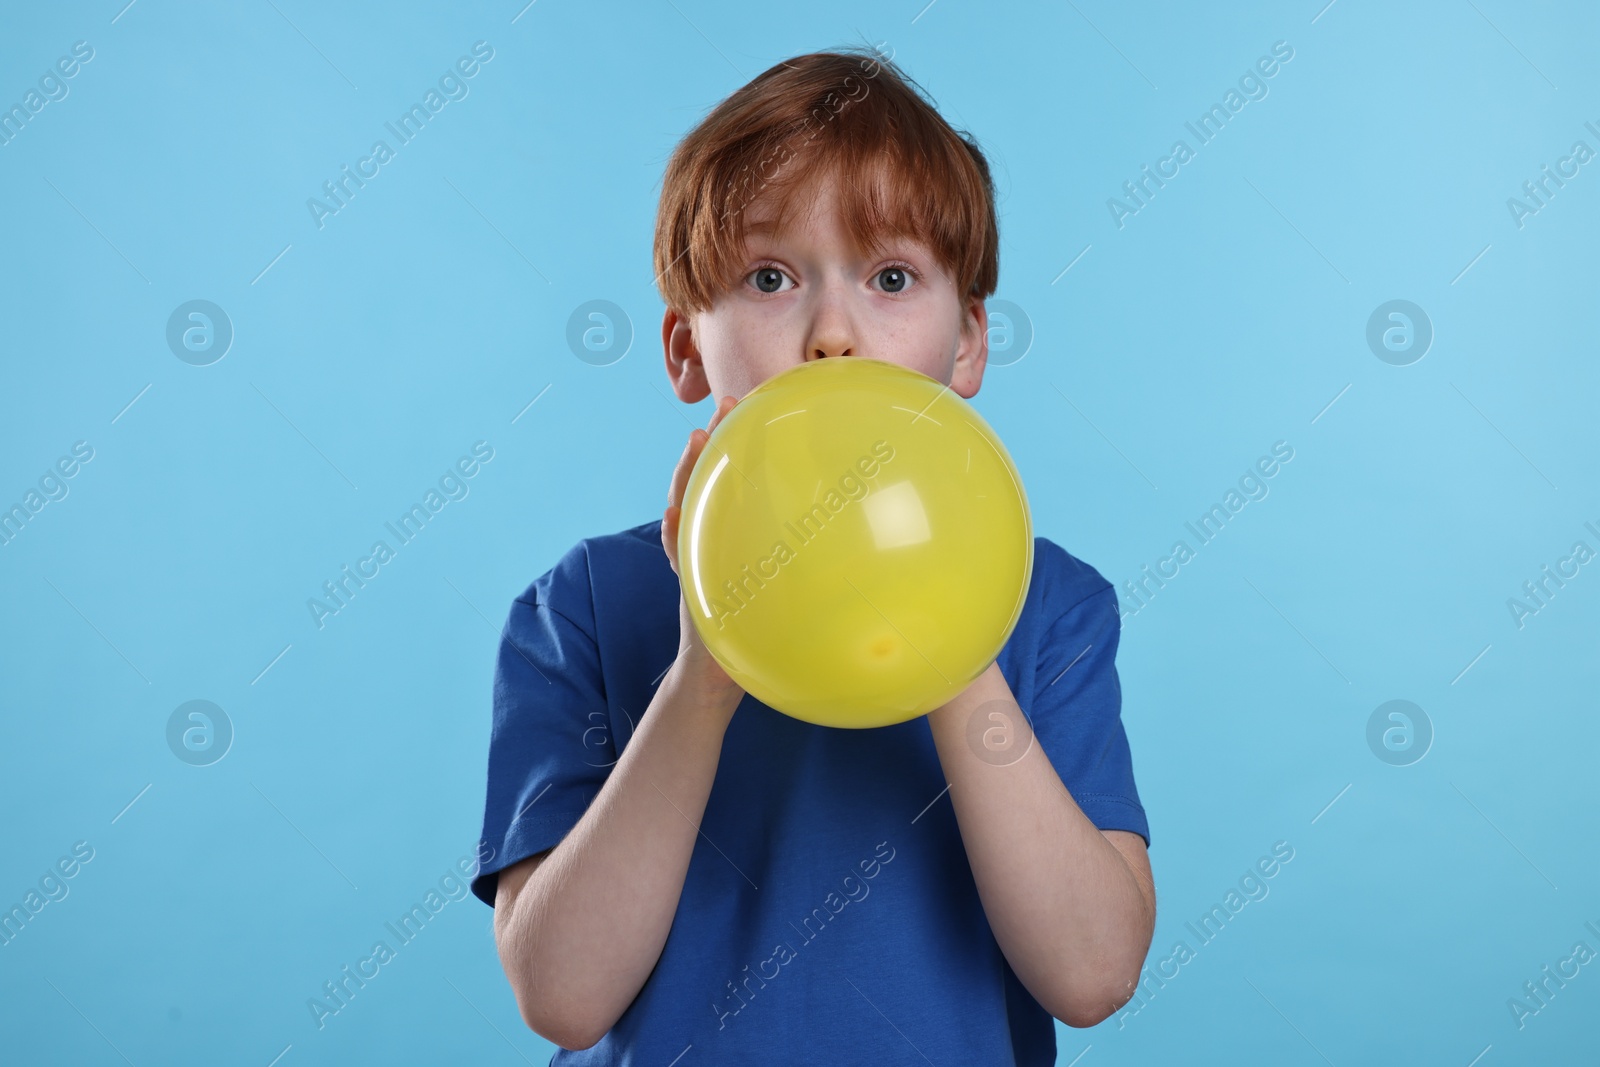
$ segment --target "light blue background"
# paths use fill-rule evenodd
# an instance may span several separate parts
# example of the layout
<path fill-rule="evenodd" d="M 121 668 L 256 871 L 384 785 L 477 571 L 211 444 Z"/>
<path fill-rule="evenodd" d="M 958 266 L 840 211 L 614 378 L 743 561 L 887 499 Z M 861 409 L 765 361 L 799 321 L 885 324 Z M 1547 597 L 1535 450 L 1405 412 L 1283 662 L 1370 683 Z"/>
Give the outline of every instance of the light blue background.
<path fill-rule="evenodd" d="M 305 1003 L 472 848 L 480 824 L 492 660 L 509 600 L 577 540 L 657 518 L 688 431 L 711 413 L 675 400 L 662 372 L 650 241 L 662 167 L 675 142 L 718 100 L 780 58 L 840 44 L 879 41 L 991 155 L 1000 193 L 1002 286 L 1037 334 L 1025 358 L 990 370 L 975 404 L 1005 440 L 1026 480 L 1037 528 L 1120 585 L 1156 559 L 1277 440 L 1295 459 L 1124 628 L 1118 667 L 1160 899 L 1152 964 L 1278 840 L 1295 859 L 1136 1015 L 1059 1035 L 1061 1064 L 1251 1061 L 1290 1064 L 1557 1062 L 1595 1046 L 1600 964 L 1590 964 L 1519 1031 L 1506 1002 L 1600 924 L 1595 707 L 1600 565 L 1590 564 L 1519 630 L 1505 602 L 1600 523 L 1595 421 L 1600 162 L 1590 163 L 1520 229 L 1505 202 L 1600 123 L 1600 17 L 1590 5 L 1434 4 L 1027 5 L 666 2 L 320 6 L 295 0 L 219 5 L 111 2 L 10 6 L 0 19 L 0 103 L 10 107 L 79 39 L 95 56 L 0 154 L 6 254 L 0 258 L 0 507 L 15 503 L 79 439 L 96 455 L 0 554 L 3 625 L 0 904 L 11 905 L 80 839 L 96 855 L 0 954 L 4 1060 L 87 1064 L 545 1062 L 552 1047 L 522 1026 L 493 949 L 489 908 L 454 901 L 320 1032 Z M 480 439 L 495 459 L 320 631 L 305 603 Z M 479 39 L 495 58 L 321 230 L 305 205 Z M 1120 230 L 1105 203 L 1281 39 L 1295 58 Z M 163 339 L 171 311 L 197 297 L 223 306 L 237 334 L 225 359 L 204 368 L 180 362 Z M 1376 359 L 1363 336 L 1372 309 L 1397 297 L 1422 305 L 1436 333 L 1425 359 L 1401 368 Z M 166 747 L 167 717 L 191 698 L 217 702 L 237 732 L 220 763 L 189 767 Z M 1437 734 L 1421 762 L 1391 767 L 1367 747 L 1367 717 L 1397 697 L 1422 706 Z M 636 336 L 624 359 L 594 367 L 566 347 L 567 316 L 593 298 L 624 307 Z"/>

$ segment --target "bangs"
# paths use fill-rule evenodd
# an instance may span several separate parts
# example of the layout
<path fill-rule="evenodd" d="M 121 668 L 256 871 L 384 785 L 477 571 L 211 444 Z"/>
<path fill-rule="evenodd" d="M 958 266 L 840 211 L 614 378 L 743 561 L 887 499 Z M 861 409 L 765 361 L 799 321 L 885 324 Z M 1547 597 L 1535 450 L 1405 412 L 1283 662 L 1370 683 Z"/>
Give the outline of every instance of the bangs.
<path fill-rule="evenodd" d="M 985 157 L 968 135 L 955 132 L 892 63 L 872 50 L 807 55 L 776 65 L 730 96 L 681 142 L 668 164 L 657 221 L 654 256 L 658 284 L 667 305 L 683 314 L 706 309 L 738 279 L 752 205 L 771 206 L 771 222 L 780 230 L 810 209 L 829 180 L 835 185 L 842 222 L 862 252 L 878 252 L 894 237 L 921 241 L 955 281 L 958 292 L 985 299 L 997 286 L 997 235 L 991 178 Z"/>

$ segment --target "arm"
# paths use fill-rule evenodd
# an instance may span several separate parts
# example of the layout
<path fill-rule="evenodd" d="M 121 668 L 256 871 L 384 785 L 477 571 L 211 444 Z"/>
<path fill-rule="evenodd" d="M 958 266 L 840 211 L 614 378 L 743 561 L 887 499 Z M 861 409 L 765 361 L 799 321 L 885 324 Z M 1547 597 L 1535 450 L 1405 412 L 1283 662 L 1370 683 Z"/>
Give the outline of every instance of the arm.
<path fill-rule="evenodd" d="M 1079 808 L 1036 741 L 1018 761 L 999 767 L 979 758 L 968 746 L 966 730 L 971 715 L 986 702 L 1005 699 L 1019 719 L 1022 714 L 997 664 L 993 665 L 953 701 L 929 714 L 930 726 L 947 780 L 960 831 L 986 916 L 1005 957 L 1024 986 L 1055 1017 L 1074 1027 L 1089 1027 L 1105 1019 L 1132 996 L 1153 934 L 1155 907 L 1153 882 L 1143 841 L 1137 833 L 1099 830 Z"/>
<path fill-rule="evenodd" d="M 583 1049 L 596 1043 L 632 1003 L 660 956 L 673 919 L 719 759 L 722 737 L 743 692 L 709 684 L 680 657 L 664 678 L 639 727 L 584 816 L 555 849 L 524 860 L 501 873 L 497 888 L 494 922 L 496 945 L 527 1026 L 564 1048 Z"/>
<path fill-rule="evenodd" d="M 499 955 L 527 1026 L 564 1048 L 583 1049 L 597 1043 L 631 1005 L 658 961 L 678 906 L 699 827 L 715 777 L 724 734 L 744 694 L 709 653 L 692 622 L 679 582 L 680 649 L 636 730 L 585 813 L 558 846 L 507 868 L 497 882 L 494 929 Z M 663 547 L 674 574 L 679 573 L 676 546 L 686 484 L 711 432 L 734 404 L 733 397 L 721 398 L 706 430 L 694 430 L 673 474 L 662 524 Z"/>

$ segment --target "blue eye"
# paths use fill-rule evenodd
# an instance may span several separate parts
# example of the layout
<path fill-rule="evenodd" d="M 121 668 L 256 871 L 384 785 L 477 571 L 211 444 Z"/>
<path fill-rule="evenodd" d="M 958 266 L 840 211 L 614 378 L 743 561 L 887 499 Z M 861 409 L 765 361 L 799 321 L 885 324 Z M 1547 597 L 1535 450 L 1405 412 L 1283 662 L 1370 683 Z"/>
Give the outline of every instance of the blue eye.
<path fill-rule="evenodd" d="M 781 291 L 782 283 L 786 276 L 782 270 L 769 266 L 756 269 L 749 277 L 754 280 L 755 285 L 758 290 L 765 293 L 771 293 Z"/>
<path fill-rule="evenodd" d="M 904 269 L 897 267 L 888 267 L 879 272 L 878 276 L 882 283 L 883 289 L 888 292 L 898 292 L 903 291 L 910 279 L 908 274 Z"/>

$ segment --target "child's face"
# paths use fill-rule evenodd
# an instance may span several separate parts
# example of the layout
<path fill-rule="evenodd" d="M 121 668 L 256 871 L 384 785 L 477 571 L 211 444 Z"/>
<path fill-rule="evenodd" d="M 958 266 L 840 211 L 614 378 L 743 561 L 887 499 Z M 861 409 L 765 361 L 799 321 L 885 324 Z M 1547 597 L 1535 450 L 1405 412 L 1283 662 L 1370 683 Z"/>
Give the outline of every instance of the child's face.
<path fill-rule="evenodd" d="M 923 243 L 895 237 L 876 255 L 856 250 L 840 218 L 832 181 L 824 181 L 806 214 L 796 207 L 784 233 L 772 232 L 772 207 L 763 200 L 750 204 L 743 271 L 733 288 L 721 294 L 711 308 L 684 319 L 669 309 L 662 325 L 667 370 L 679 398 L 692 404 L 706 397 L 743 396 L 771 376 L 804 362 L 827 357 L 864 356 L 904 365 L 939 380 L 965 399 L 977 394 L 987 356 L 987 318 L 983 300 L 963 297 L 953 280 Z"/>

